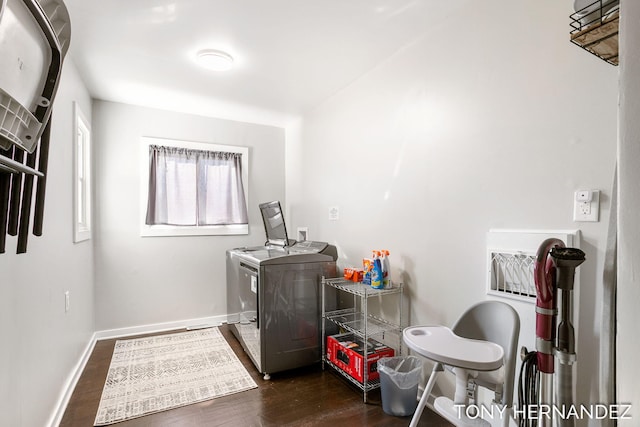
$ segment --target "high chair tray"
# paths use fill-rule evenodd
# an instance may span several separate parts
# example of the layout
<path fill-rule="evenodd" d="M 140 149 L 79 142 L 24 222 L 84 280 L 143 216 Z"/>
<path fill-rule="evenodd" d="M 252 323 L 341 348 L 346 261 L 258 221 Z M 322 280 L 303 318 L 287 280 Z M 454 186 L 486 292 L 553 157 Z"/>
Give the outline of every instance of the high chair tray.
<path fill-rule="evenodd" d="M 408 347 L 425 357 L 437 362 L 470 370 L 487 371 L 496 370 L 502 366 L 504 353 L 502 347 L 492 342 L 463 338 L 454 334 L 452 330 L 444 326 L 417 326 L 404 329 L 403 338 Z"/>

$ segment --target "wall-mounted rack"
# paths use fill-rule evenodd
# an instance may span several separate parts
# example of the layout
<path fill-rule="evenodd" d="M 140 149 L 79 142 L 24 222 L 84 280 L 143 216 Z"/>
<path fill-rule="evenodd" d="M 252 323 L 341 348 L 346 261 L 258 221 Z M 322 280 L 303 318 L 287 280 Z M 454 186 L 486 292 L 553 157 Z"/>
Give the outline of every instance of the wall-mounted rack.
<path fill-rule="evenodd" d="M 534 280 L 534 273 L 535 255 L 519 251 L 491 250 L 489 252 L 490 259 L 489 274 L 489 286 L 488 290 L 490 294 L 510 297 L 531 298 L 536 298 L 536 290 Z"/>
<path fill-rule="evenodd" d="M 618 38 L 619 28 L 619 0 L 596 0 L 596 1 L 570 15 L 571 22 L 570 41 L 607 62 L 617 66 L 619 62 L 618 49 L 619 51 L 619 42 Z"/>
<path fill-rule="evenodd" d="M 0 170 L 11 173 L 22 173 L 43 177 L 44 175 L 43 173 L 33 168 L 27 166 L 12 159 L 0 154 Z"/>
<path fill-rule="evenodd" d="M 541 242 L 548 238 L 556 238 L 562 240 L 569 247 L 579 247 L 580 242 L 578 230 L 504 230 L 492 229 L 487 234 L 487 280 L 486 285 L 487 293 L 493 297 L 504 298 L 530 303 L 534 303 L 536 299 L 536 288 L 534 278 L 534 266 L 537 249 Z"/>
<path fill-rule="evenodd" d="M 50 135 L 50 122 L 52 105 L 57 91 L 64 57 L 68 49 L 70 40 L 70 18 L 63 0 L 0 0 L 0 60 L 3 64 L 0 68 L 0 254 L 5 252 L 7 235 L 17 236 L 17 254 L 26 253 L 30 226 L 33 221 L 32 233 L 37 236 L 42 235 L 44 206 Z"/>

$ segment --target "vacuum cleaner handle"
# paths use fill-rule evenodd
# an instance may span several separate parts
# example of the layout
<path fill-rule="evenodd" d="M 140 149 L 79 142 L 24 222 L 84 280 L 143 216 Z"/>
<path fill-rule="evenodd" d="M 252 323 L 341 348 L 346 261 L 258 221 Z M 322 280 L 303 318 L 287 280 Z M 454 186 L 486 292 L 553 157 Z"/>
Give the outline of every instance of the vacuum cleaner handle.
<path fill-rule="evenodd" d="M 564 248 L 565 244 L 562 240 L 555 238 L 549 238 L 542 242 L 538 249 L 534 266 L 534 277 L 536 288 L 536 348 L 538 356 L 538 367 L 541 373 L 554 373 L 554 358 L 553 349 L 555 344 L 557 304 L 557 292 L 555 272 L 555 267 L 553 261 L 549 256 L 550 251 L 554 248 Z"/>

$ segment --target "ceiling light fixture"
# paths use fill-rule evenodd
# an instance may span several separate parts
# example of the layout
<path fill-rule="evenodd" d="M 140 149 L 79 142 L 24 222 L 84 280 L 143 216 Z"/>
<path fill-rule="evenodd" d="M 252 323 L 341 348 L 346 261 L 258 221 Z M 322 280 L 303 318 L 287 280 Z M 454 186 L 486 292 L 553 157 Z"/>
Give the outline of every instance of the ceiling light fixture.
<path fill-rule="evenodd" d="M 224 52 L 218 50 L 210 49 L 205 49 L 197 52 L 196 59 L 199 65 L 210 70 L 217 71 L 225 71 L 231 69 L 234 61 L 232 56 Z"/>

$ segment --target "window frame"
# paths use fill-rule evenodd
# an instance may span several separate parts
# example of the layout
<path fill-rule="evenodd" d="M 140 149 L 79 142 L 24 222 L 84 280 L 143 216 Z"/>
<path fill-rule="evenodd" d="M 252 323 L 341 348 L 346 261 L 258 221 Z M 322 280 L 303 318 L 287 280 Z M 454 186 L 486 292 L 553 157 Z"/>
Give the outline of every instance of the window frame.
<path fill-rule="evenodd" d="M 215 143 L 203 142 L 145 136 L 141 138 L 140 151 L 140 214 L 139 218 L 140 224 L 140 236 L 145 237 L 197 236 L 242 235 L 250 234 L 248 224 L 192 226 L 158 225 L 146 225 L 146 216 L 148 199 L 149 171 L 149 145 L 155 145 L 190 149 L 210 151 L 222 151 L 242 154 L 242 174 L 245 202 L 248 207 L 249 182 L 248 178 L 249 160 L 249 148 L 242 146 L 223 145 Z"/>
<path fill-rule="evenodd" d="M 91 124 L 82 111 L 78 103 L 74 101 L 73 105 L 74 117 L 73 127 L 74 131 L 73 142 L 74 169 L 73 172 L 73 198 L 74 202 L 73 211 L 74 231 L 73 242 L 77 243 L 91 239 L 92 234 L 92 139 Z M 83 169 L 81 173 L 80 168 Z"/>

